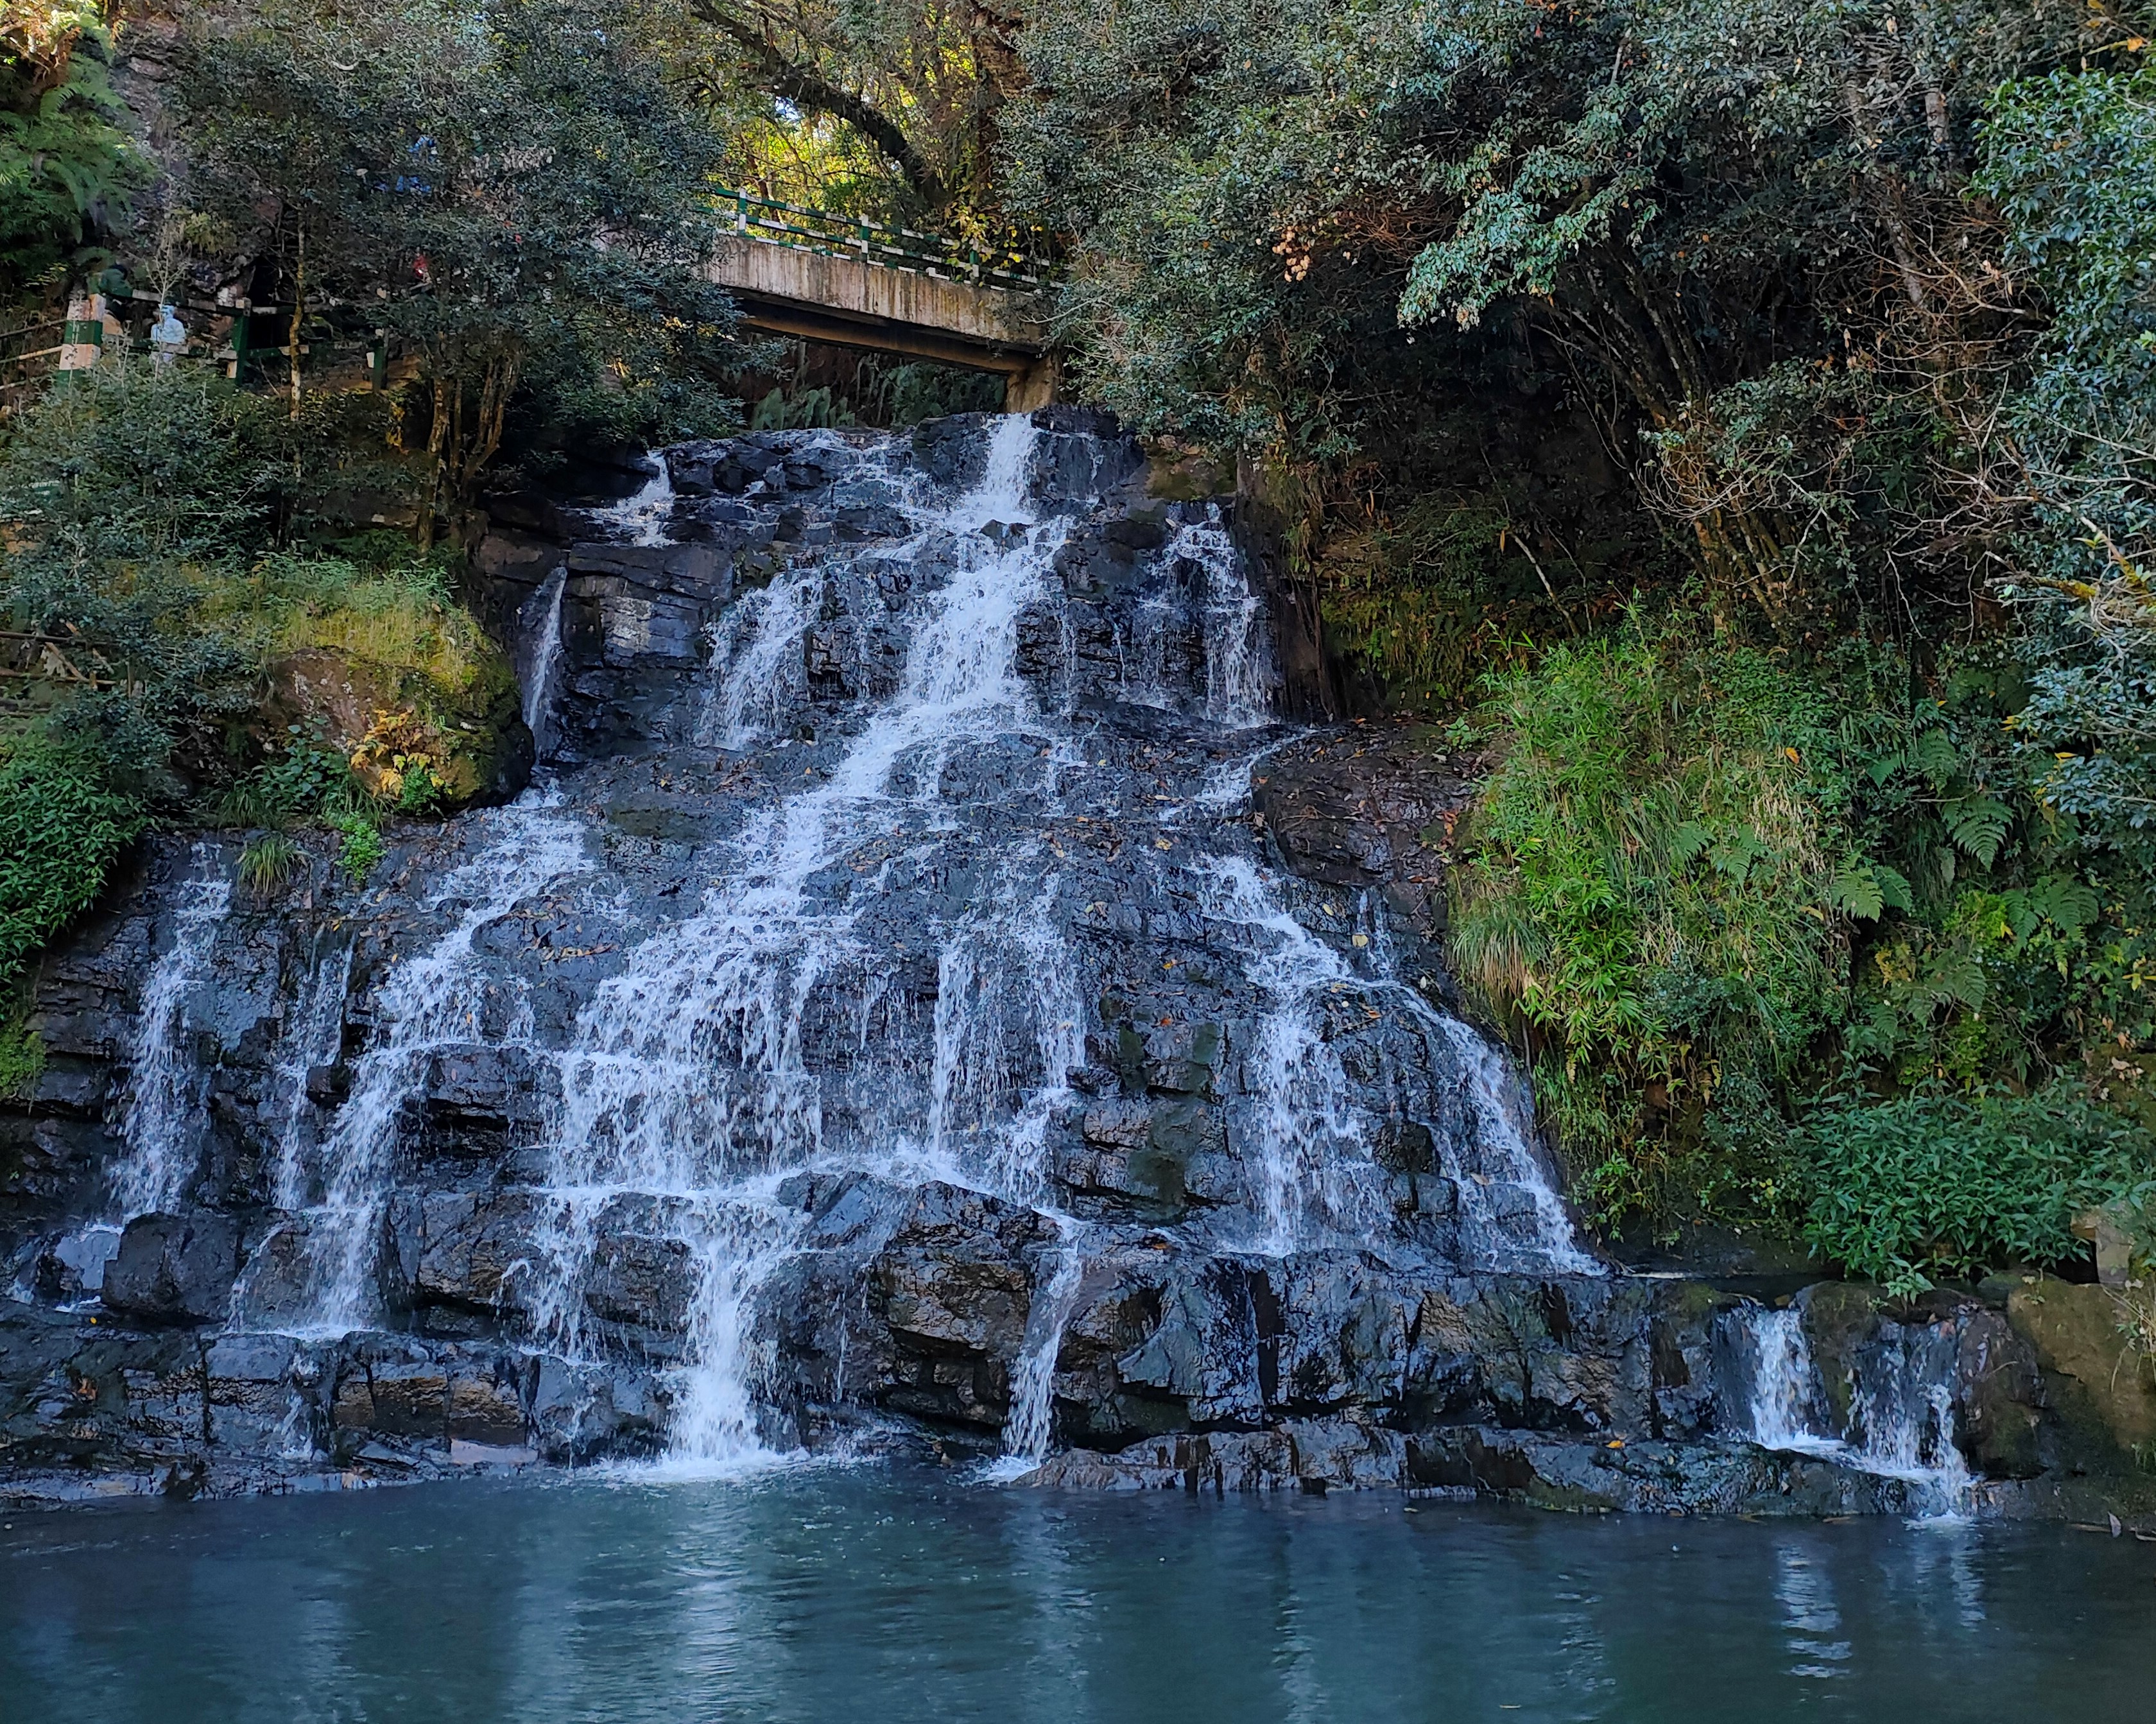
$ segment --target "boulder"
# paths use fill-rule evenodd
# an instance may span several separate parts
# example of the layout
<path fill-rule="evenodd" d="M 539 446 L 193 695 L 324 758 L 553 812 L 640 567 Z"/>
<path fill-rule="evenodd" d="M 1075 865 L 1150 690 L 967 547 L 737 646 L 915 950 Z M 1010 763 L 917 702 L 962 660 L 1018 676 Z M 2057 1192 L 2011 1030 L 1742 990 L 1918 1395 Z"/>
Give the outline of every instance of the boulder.
<path fill-rule="evenodd" d="M 239 1274 L 241 1234 L 238 1221 L 220 1213 L 146 1214 L 128 1224 L 117 1250 L 105 1269 L 101 1296 L 108 1310 L 146 1323 L 190 1325 L 223 1321 L 228 1313 L 232 1289 Z"/>
<path fill-rule="evenodd" d="M 1744 1514 L 1756 1516 L 1906 1515 L 1926 1509 L 1922 1487 L 1813 1457 L 1768 1451 L 1747 1443 L 1584 1442 L 1509 1429 L 1466 1425 L 1409 1435 L 1404 1445 L 1404 1479 L 1409 1487 L 1512 1499 L 1539 1506 L 1578 1511 Z"/>
<path fill-rule="evenodd" d="M 2119 1326 L 2118 1296 L 2102 1285 L 2071 1284 L 2045 1277 L 2015 1288 L 2008 1297 L 2007 1318 L 2014 1331 L 2031 1343 L 2041 1368 L 2061 1380 L 2066 1393 L 2061 1397 L 2083 1423 L 2104 1434 L 2123 1450 L 2142 1450 L 2156 1441 L 2156 1360 L 2132 1349 Z"/>
<path fill-rule="evenodd" d="M 894 1379 L 880 1397 L 891 1409 L 962 1424 L 999 1426 L 1009 1411 L 1009 1378 L 1024 1338 L 1035 1281 L 1029 1255 L 1055 1235 L 1052 1224 L 1034 1210 L 934 1181 L 919 1188 L 903 1217 L 868 1269 L 867 1306 L 891 1331 Z"/>

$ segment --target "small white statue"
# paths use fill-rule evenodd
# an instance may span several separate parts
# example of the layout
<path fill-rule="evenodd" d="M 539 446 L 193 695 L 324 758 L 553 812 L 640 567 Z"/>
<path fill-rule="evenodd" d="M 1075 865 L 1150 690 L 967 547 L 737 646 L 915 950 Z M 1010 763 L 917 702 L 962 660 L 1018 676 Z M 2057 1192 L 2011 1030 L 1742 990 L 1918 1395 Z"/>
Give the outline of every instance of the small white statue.
<path fill-rule="evenodd" d="M 161 305 L 159 320 L 151 327 L 150 336 L 157 366 L 161 369 L 169 367 L 183 351 L 187 341 L 187 331 L 172 305 Z"/>

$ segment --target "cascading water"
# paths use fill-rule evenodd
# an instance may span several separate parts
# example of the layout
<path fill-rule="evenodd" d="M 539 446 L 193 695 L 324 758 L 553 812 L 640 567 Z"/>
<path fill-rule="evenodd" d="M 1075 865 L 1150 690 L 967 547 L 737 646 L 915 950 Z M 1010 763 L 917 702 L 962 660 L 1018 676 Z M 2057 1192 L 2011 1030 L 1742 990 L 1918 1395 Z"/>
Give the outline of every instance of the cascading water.
<path fill-rule="evenodd" d="M 788 574 L 747 594 L 730 608 L 714 633 L 713 657 L 717 673 L 698 720 L 695 739 L 704 745 L 738 750 L 757 740 L 805 692 L 800 648 L 821 596 L 819 572 L 814 567 Z"/>
<path fill-rule="evenodd" d="M 344 1016 L 353 956 L 351 943 L 331 936 L 312 963 L 280 1039 L 266 1110 L 275 1128 L 277 1148 L 270 1195 L 276 1207 L 289 1211 L 299 1210 L 308 1203 L 307 1160 L 315 1142 L 310 1127 L 316 1110 L 307 1088 L 311 1073 L 333 1063 L 341 1048 Z"/>
<path fill-rule="evenodd" d="M 560 656 L 562 612 L 567 582 L 566 565 L 551 571 L 532 602 L 538 613 L 523 671 L 521 717 L 542 755 L 545 752 L 547 718 L 552 704 L 556 670 Z"/>
<path fill-rule="evenodd" d="M 232 882 L 214 846 L 198 843 L 192 851 L 190 877 L 180 886 L 171 944 L 154 964 L 143 990 L 131 1065 L 131 1083 L 121 1130 L 129 1152 L 111 1179 L 113 1219 L 120 1224 L 139 1215 L 169 1208 L 179 1201 L 194 1171 L 199 1147 L 203 1070 L 184 1044 L 190 996 L 203 980 L 208 953 L 230 910 Z"/>
<path fill-rule="evenodd" d="M 126 1429 L 248 1458 L 257 1488 L 330 1467 L 384 1478 L 523 1455 L 727 1475 L 798 1452 L 1003 1452 L 977 1476 L 1204 1488 L 1481 1477 L 1486 1461 L 1633 1507 L 1954 1505 L 1972 1494 L 1954 1441 L 1954 1385 L 2014 1346 L 2005 1319 L 1944 1300 L 1928 1321 L 1850 1289 L 1816 1325 L 1823 1378 L 1799 1312 L 1764 1314 L 1611 1275 L 1575 1244 L 1522 1085 L 1496 1047 L 1445 1010 L 1417 839 L 1458 792 L 1406 732 L 1310 731 L 1273 721 L 1267 619 L 1220 508 L 1152 497 L 1137 448 L 1061 408 L 1032 419 L 951 418 L 904 433 L 778 433 L 674 448 L 638 499 L 583 518 L 608 542 L 569 547 L 526 606 L 526 716 L 543 735 L 554 686 L 574 692 L 575 756 L 516 804 L 403 824 L 372 876 L 230 906 L 222 863 L 205 848 L 164 893 L 85 932 L 89 952 L 155 952 L 134 1034 L 105 1027 L 137 992 L 109 961 L 68 971 L 56 1048 L 131 1047 L 119 1215 L 170 1203 L 106 1275 L 120 1221 L 41 1232 L 15 1246 L 13 1296 L 92 1311 L 165 1371 L 172 1325 L 229 1319 L 207 1349 L 203 1436 L 150 1405 Z M 1667 1464 L 1630 1436 L 1716 1451 Z"/>
<path fill-rule="evenodd" d="M 1532 1146 L 1523 1106 L 1496 1052 L 1466 1025 L 1432 1008 L 1414 988 L 1397 980 L 1368 934 L 1357 933 L 1349 949 L 1368 954 L 1374 975 L 1358 975 L 1333 947 L 1313 936 L 1287 907 L 1281 885 L 1243 857 L 1219 860 L 1206 877 L 1205 913 L 1250 954 L 1252 977 L 1266 993 L 1271 1007 L 1259 1027 L 1256 1134 L 1262 1150 L 1260 1249 L 1279 1254 L 1331 1237 L 1366 1238 L 1382 1232 L 1385 1195 L 1369 1147 L 1370 1122 L 1327 1029 L 1328 1008 L 1381 1018 L 1389 1011 L 1443 1056 L 1450 1075 L 1455 1128 L 1445 1172 L 1454 1179 L 1462 1214 L 1464 1255 L 1476 1265 L 1599 1274 L 1601 1266 L 1573 1244 L 1568 1221 Z"/>
<path fill-rule="evenodd" d="M 1168 548 L 1169 556 L 1190 561 L 1204 570 L 1204 710 L 1208 717 L 1234 728 L 1250 728 L 1268 721 L 1271 667 L 1264 601 L 1251 587 L 1240 556 L 1214 505 L 1209 506 L 1206 521 L 1183 527 Z"/>
<path fill-rule="evenodd" d="M 1749 1370 L 1748 1435 L 1763 1447 L 1816 1456 L 1920 1487 L 1930 1512 L 1952 1514 L 1967 1508 L 1974 1480 L 1954 1436 L 1950 1357 L 1953 1339 L 1928 1327 L 1889 1323 L 1851 1358 L 1845 1414 L 1837 1418 L 1808 1340 L 1802 1306 L 1752 1307 L 1738 1314 L 1738 1331 Z"/>
<path fill-rule="evenodd" d="M 1066 1242 L 1054 1249 L 1052 1269 L 1041 1282 L 1029 1313 L 1025 1335 L 1012 1387 L 1012 1407 L 1004 1433 L 1004 1456 L 989 1468 L 988 1476 L 1005 1482 L 1024 1476 L 1045 1460 L 1053 1441 L 1053 1378 L 1060 1347 L 1082 1284 L 1086 1257 L 1075 1242 Z"/>
<path fill-rule="evenodd" d="M 398 965 L 377 991 L 374 1006 L 383 1028 L 358 1061 L 350 1094 L 311 1155 L 288 1127 L 276 1176 L 282 1196 L 292 1198 L 304 1239 L 298 1285 L 276 1289 L 275 1310 L 256 1310 L 248 1296 L 263 1290 L 244 1280 L 236 1296 L 238 1319 L 311 1334 L 340 1334 L 377 1323 L 382 1316 L 375 1276 L 381 1219 L 393 1180 L 400 1116 L 424 1081 L 429 1057 L 444 1049 L 515 1029 L 515 992 L 496 987 L 473 957 L 475 941 L 526 899 L 585 865 L 583 829 L 552 811 L 542 795 L 533 794 L 521 804 L 487 815 L 490 838 L 470 862 L 443 877 L 429 898 L 430 908 L 458 910 L 449 926 L 425 952 Z"/>
<path fill-rule="evenodd" d="M 1052 1446 L 1056 1357 L 1089 1264 L 1122 1234 L 1060 1209 L 1055 1148 L 1098 1092 L 1104 962 L 1136 928 L 1198 954 L 1163 966 L 1170 993 L 1224 962 L 1250 1004 L 1228 1007 L 1241 1096 L 1225 1102 L 1227 1150 L 1251 1170 L 1249 1212 L 1204 1224 L 1229 1247 L 1268 1255 L 1389 1237 L 1394 1203 L 1376 1156 L 1375 1074 L 1405 1059 L 1414 1081 L 1382 1078 L 1391 1111 L 1426 1134 L 1458 1198 L 1446 1253 L 1460 1265 L 1594 1274 L 1533 1152 L 1524 1106 L 1493 1049 L 1398 979 L 1374 911 L 1320 938 L 1304 890 L 1252 856 L 1240 814 L 1252 766 L 1282 745 L 1263 731 L 1272 675 L 1262 613 L 1217 509 L 1182 521 L 1142 567 L 1169 593 L 1177 642 L 1148 678 L 1130 676 L 1128 625 L 1104 644 L 1125 661 L 1116 699 L 1153 716 L 1107 722 L 1079 697 L 1082 664 L 1099 661 L 1104 636 L 1073 628 L 1064 595 L 1086 577 L 1071 523 L 1118 471 L 1096 448 L 1050 470 L 1030 420 L 994 421 L 969 485 L 932 478 L 901 439 L 797 439 L 788 459 L 835 468 L 838 505 L 904 529 L 798 548 L 718 616 L 688 738 L 718 762 L 661 752 L 646 784 L 704 772 L 767 789 L 714 808 L 715 830 L 685 839 L 694 893 L 611 892 L 592 872 L 609 838 L 578 776 L 510 809 L 471 818 L 464 858 L 424 898 L 442 928 L 372 991 L 375 1029 L 326 1132 L 290 1122 L 275 1178 L 300 1244 L 298 1276 L 249 1276 L 242 1319 L 318 1335 L 380 1323 L 379 1254 L 408 1120 L 438 1057 L 460 1049 L 512 1052 L 544 1066 L 532 1231 L 502 1283 L 537 1337 L 564 1358 L 599 1363 L 620 1347 L 623 1265 L 680 1280 L 680 1333 L 673 1350 L 669 1464 L 701 1472 L 762 1465 L 790 1441 L 757 1389 L 770 1361 L 764 1291 L 803 1247 L 799 1177 L 858 1168 L 899 1189 L 936 1180 L 1045 1214 L 1057 1241 L 1040 1250 L 1005 1426 L 1006 1470 L 1029 1469 Z M 605 967 L 567 997 L 503 942 L 574 876 L 581 934 L 568 954 Z M 674 492 L 658 478 L 605 525 L 660 543 Z M 1100 895 L 1106 867 L 1155 907 L 1142 914 Z M 1186 750 L 1224 732 L 1249 735 L 1237 760 Z M 1193 997 L 1145 1029 L 1174 1028 L 1203 1003 Z M 1349 1056 L 1342 1049 L 1380 1029 L 1396 1042 Z"/>
<path fill-rule="evenodd" d="M 668 521 L 676 500 L 670 474 L 664 458 L 646 457 L 654 461 L 655 470 L 634 494 L 614 504 L 588 511 L 593 520 L 609 536 L 617 535 L 634 546 L 652 546 L 665 542 Z"/>
<path fill-rule="evenodd" d="M 825 1148 L 821 1090 L 803 1065 L 799 1026 L 814 991 L 874 960 L 856 937 L 858 915 L 811 890 L 811 881 L 878 830 L 939 820 L 939 757 L 1032 722 L 1030 691 L 1011 674 L 1017 611 L 1038 592 L 1047 557 L 1027 540 L 958 539 L 989 522 L 1026 522 L 1030 424 L 1014 418 L 998 426 L 980 485 L 942 511 L 917 507 L 916 555 L 932 538 L 957 548 L 957 566 L 919 627 L 896 695 L 875 714 L 819 782 L 750 822 L 696 916 L 644 943 L 580 1015 L 573 1043 L 560 1057 L 562 1101 L 549 1182 L 557 1204 L 550 1310 L 562 1329 L 574 1329 L 575 1290 L 598 1245 L 598 1220 L 624 1198 L 666 1195 L 687 1200 L 680 1213 L 703 1270 L 690 1317 L 685 1413 L 675 1427 L 675 1460 L 719 1469 L 754 1461 L 761 1447 L 751 1415 L 749 1318 L 756 1285 L 785 1255 L 788 1226 L 770 1205 L 772 1175 L 811 1164 Z M 773 590 L 721 664 L 719 734 L 742 739 L 752 698 L 798 637 L 809 588 L 806 581 Z M 890 1154 L 911 1152 L 950 1165 L 940 1107 L 924 1122 L 901 1049 L 896 1057 L 867 1089 Z M 959 929 L 942 954 L 945 966 L 966 964 L 973 929 Z M 939 1022 L 937 1055 L 963 1036 Z M 994 1155 L 957 1157 L 985 1174 Z M 938 1009 L 969 990 L 939 988 Z"/>

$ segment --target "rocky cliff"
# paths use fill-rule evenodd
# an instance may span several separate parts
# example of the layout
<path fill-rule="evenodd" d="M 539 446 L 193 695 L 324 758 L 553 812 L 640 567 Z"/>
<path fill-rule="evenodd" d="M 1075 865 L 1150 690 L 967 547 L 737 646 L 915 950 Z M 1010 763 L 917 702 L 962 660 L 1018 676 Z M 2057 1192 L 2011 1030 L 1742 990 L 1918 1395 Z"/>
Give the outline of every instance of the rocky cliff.
<path fill-rule="evenodd" d="M 484 609 L 521 656 L 540 777 L 516 803 L 408 828 L 365 888 L 313 865 L 266 897 L 235 881 L 237 840 L 163 841 L 40 976 L 37 1018 L 49 1059 L 37 1097 L 0 1120 L 0 1234 L 13 1297 L 0 1303 L 0 1466 L 13 1496 L 308 1488 L 476 1467 L 636 1460 L 725 1470 L 807 1449 L 975 1457 L 1033 1483 L 1224 1489 L 1389 1485 L 1510 1495 L 1573 1507 L 1814 1512 L 2036 1501 L 2081 1460 L 2053 1409 L 2062 1377 L 2001 1309 L 1967 1296 L 1897 1307 L 1863 1290 L 1815 1289 L 1776 1316 L 1770 1286 L 1626 1274 L 1578 1243 L 1510 1067 L 1458 1012 L 1441 965 L 1443 841 L 1463 780 L 1428 736 L 1277 723 L 1270 624 L 1223 503 L 1155 498 L 1137 448 L 1081 415 L 1052 408 L 1028 420 L 949 419 L 907 434 L 801 433 L 675 449 L 622 508 L 531 511 L 481 547 Z"/>

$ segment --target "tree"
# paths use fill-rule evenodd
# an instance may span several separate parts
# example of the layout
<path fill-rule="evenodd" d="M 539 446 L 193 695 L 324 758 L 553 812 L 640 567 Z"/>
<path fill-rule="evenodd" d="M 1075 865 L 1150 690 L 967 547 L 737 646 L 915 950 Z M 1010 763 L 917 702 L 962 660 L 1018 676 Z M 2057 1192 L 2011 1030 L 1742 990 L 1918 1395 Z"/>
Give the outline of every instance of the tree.
<path fill-rule="evenodd" d="M 292 302 L 350 308 L 420 355 L 421 382 L 404 435 L 428 457 L 428 513 L 471 497 L 502 446 L 514 403 L 540 422 L 576 420 L 619 437 L 679 435 L 725 428 L 736 408 L 711 382 L 740 357 L 731 305 L 701 273 L 720 223 L 712 197 L 724 146 L 694 105 L 642 59 L 635 8 L 555 0 L 413 0 L 393 11 L 306 0 L 277 0 L 243 20 L 198 23 L 182 87 L 188 122 L 189 195 L 215 209 L 277 267 Z"/>
<path fill-rule="evenodd" d="M 929 221 L 960 231 L 1000 227 L 996 169 L 1003 106 L 1024 84 L 1017 16 L 1004 7 L 963 0 L 686 0 L 690 26 L 683 50 L 704 69 L 706 90 L 734 126 L 744 177 L 787 198 L 901 222 Z"/>
<path fill-rule="evenodd" d="M 1968 195 L 1966 165 L 1982 100 L 2002 79 L 2041 71 L 2127 33 L 2112 18 L 2057 1 L 1817 0 L 1625 0 L 1565 10 L 1529 0 L 1337 0 L 1301 8 L 1264 0 L 1201 0 L 1193 6 L 1044 13 L 1023 38 L 1034 88 L 1005 122 L 1014 203 L 1076 234 L 1081 267 L 1065 308 L 1091 386 L 1140 423 L 1322 465 L 1350 458 L 1404 377 L 1468 373 L 1496 339 L 1558 375 L 1722 598 L 1802 627 L 1821 599 L 1887 618 L 1924 605 L 1964 608 L 2001 531 L 1996 385 L 2036 326 L 2035 309 L 2002 262 L 1998 220 Z"/>
<path fill-rule="evenodd" d="M 2034 509 L 2020 545 L 2025 572 L 2007 587 L 2026 616 L 2019 649 L 2030 675 L 2031 696 L 2018 726 L 2038 765 L 2041 795 L 2093 850 L 2114 852 L 2156 880 L 2156 851 L 2146 834 L 2156 823 L 2156 594 L 2148 570 L 2156 555 L 2156 290 L 2148 261 L 2156 251 L 2156 70 L 2068 71 L 2001 88 L 1988 108 L 1978 183 L 1997 201 L 2010 228 L 2010 259 L 2032 274 L 2053 309 L 2031 375 L 2006 407 Z"/>

